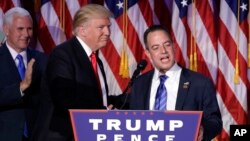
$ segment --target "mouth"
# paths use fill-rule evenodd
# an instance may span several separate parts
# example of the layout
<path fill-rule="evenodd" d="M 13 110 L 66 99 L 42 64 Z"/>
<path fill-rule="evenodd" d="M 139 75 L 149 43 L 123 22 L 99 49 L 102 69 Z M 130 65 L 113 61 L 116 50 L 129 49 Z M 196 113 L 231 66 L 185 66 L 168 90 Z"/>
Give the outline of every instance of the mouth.
<path fill-rule="evenodd" d="M 159 59 L 163 62 L 169 62 L 170 61 L 170 57 L 167 53 L 167 55 L 165 55 Z"/>
<path fill-rule="evenodd" d="M 107 41 L 111 38 L 108 36 L 104 36 L 100 39 L 103 41 Z"/>
<path fill-rule="evenodd" d="M 108 41 L 110 39 L 104 39 L 101 41 Z"/>
<path fill-rule="evenodd" d="M 101 42 L 103 42 L 107 43 L 109 41 L 108 37 L 107 39 L 102 39 Z"/>
<path fill-rule="evenodd" d="M 24 38 L 26 39 L 20 39 L 20 41 L 25 42 L 29 42 L 31 40 L 28 38 Z"/>

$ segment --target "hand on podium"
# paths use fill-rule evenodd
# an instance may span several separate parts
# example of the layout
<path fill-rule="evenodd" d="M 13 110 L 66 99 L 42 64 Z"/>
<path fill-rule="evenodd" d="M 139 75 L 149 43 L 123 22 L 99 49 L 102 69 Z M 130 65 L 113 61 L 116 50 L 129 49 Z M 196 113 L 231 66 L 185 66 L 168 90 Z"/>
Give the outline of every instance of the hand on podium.
<path fill-rule="evenodd" d="M 202 141 L 203 139 L 204 129 L 202 125 L 201 125 L 199 130 L 198 137 L 197 141 Z"/>
<path fill-rule="evenodd" d="M 124 109 L 122 110 L 126 109 L 129 109 L 129 94 L 120 94 L 118 95 L 113 95 L 109 96 L 110 104 L 113 106 L 112 109 L 121 109 L 119 110 Z M 109 104 L 108 108 L 110 106 Z"/>
<path fill-rule="evenodd" d="M 114 107 L 111 103 L 109 106 L 108 104 L 107 110 L 112 110 L 113 106 Z"/>

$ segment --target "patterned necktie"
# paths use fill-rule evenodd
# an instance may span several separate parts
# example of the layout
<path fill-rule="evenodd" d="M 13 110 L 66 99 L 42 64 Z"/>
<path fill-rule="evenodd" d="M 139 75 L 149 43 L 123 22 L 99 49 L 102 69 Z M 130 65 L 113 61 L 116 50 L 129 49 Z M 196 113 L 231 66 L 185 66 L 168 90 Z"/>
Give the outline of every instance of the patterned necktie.
<path fill-rule="evenodd" d="M 153 109 L 158 110 L 166 110 L 167 96 L 167 90 L 164 84 L 164 83 L 167 78 L 167 76 L 166 75 L 162 75 L 158 78 L 160 78 L 160 83 L 157 90 L 155 102 L 155 108 Z"/>
<path fill-rule="evenodd" d="M 25 65 L 24 64 L 22 55 L 18 54 L 16 57 L 17 60 L 18 58 L 18 63 L 17 67 L 19 72 L 19 74 L 22 80 L 24 79 L 25 75 Z M 28 129 L 26 121 L 24 124 L 24 130 L 23 135 L 26 137 L 28 137 Z"/>

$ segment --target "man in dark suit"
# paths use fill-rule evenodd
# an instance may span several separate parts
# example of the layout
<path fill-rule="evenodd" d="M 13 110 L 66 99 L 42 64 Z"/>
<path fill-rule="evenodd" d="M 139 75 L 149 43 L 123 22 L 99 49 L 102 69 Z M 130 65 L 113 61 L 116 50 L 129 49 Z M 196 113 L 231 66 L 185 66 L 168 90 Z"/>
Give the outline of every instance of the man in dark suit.
<path fill-rule="evenodd" d="M 108 95 L 108 88 L 102 62 L 98 56 L 98 50 L 106 45 L 109 40 L 110 34 L 110 26 L 111 24 L 110 19 L 112 15 L 105 7 L 95 4 L 90 4 L 83 7 L 79 10 L 76 13 L 73 20 L 73 32 L 75 36 L 69 40 L 57 46 L 50 55 L 46 72 L 47 79 L 49 86 L 49 90 L 54 107 L 54 111 L 52 117 L 50 127 L 51 131 L 49 137 L 52 140 L 73 140 L 73 135 L 69 113 L 69 109 L 105 109 L 110 103 Z"/>
<path fill-rule="evenodd" d="M 37 51 L 28 48 L 33 32 L 33 24 L 32 19 L 28 11 L 22 8 L 18 7 L 14 7 L 6 12 L 4 16 L 3 22 L 3 26 L 4 32 L 6 36 L 6 41 L 0 48 L 0 117 L 0 141 L 11 141 L 34 140 L 39 132 L 37 127 L 37 123 L 39 124 L 37 120 L 38 113 L 40 101 L 40 88 L 41 78 L 43 73 L 45 69 L 47 59 L 45 55 Z"/>
<path fill-rule="evenodd" d="M 144 42 L 146 46 L 146 54 L 150 59 L 153 65 L 154 65 L 154 69 L 138 77 L 135 81 L 132 87 L 132 91 L 130 96 L 130 109 L 139 110 L 174 110 L 197 111 L 203 111 L 203 115 L 201 125 L 199 140 L 209 141 L 219 134 L 222 129 L 222 123 L 221 116 L 216 97 L 216 93 L 213 82 L 208 78 L 202 75 L 187 69 L 181 67 L 176 63 L 175 58 L 175 53 L 173 43 L 169 32 L 163 27 L 159 25 L 153 25 L 146 30 L 144 34 Z M 166 80 L 163 81 L 164 76 Z"/>

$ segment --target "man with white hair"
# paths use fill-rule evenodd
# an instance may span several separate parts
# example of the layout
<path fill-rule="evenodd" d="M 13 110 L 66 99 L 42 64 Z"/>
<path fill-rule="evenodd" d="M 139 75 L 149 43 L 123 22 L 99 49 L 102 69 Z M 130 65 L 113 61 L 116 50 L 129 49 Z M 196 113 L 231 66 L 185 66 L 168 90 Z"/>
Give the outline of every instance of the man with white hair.
<path fill-rule="evenodd" d="M 40 88 L 41 78 L 45 68 L 46 64 L 47 57 L 43 54 L 37 51 L 33 50 L 29 48 L 29 44 L 33 34 L 33 23 L 32 18 L 27 10 L 19 7 L 14 7 L 7 11 L 4 16 L 3 21 L 3 29 L 6 36 L 6 40 L 0 48 L 0 117 L 0 141 L 15 141 L 34 140 L 34 130 L 36 125 L 40 100 Z"/>

